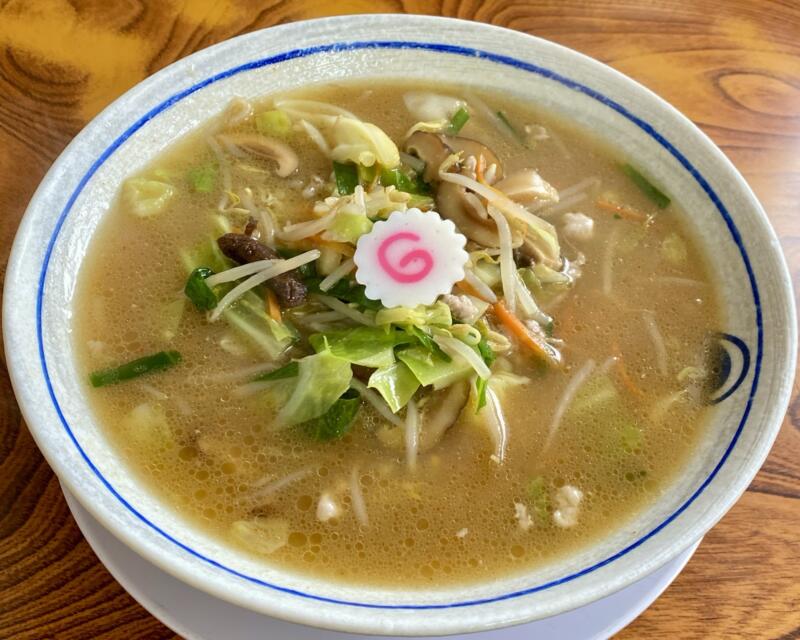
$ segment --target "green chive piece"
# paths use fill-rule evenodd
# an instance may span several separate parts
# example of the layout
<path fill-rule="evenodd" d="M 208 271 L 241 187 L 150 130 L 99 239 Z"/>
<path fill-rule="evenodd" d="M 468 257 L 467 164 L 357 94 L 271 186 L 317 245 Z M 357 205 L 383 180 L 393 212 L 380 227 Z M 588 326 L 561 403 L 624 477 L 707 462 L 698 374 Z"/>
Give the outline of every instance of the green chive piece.
<path fill-rule="evenodd" d="M 400 191 L 412 194 L 422 195 L 426 195 L 430 194 L 430 186 L 422 180 L 420 176 L 416 175 L 412 178 L 398 168 L 392 169 L 382 169 L 380 180 L 382 186 L 394 186 Z"/>
<path fill-rule="evenodd" d="M 621 166 L 622 171 L 629 177 L 645 196 L 653 202 L 660 208 L 666 208 L 671 202 L 670 198 L 657 188 L 635 168 L 631 165 L 627 163 Z"/>
<path fill-rule="evenodd" d="M 211 310 L 216 307 L 218 301 L 216 295 L 204 280 L 214 273 L 211 269 L 204 267 L 197 267 L 191 273 L 186 283 L 184 290 L 185 294 L 197 308 L 203 311 Z"/>
<path fill-rule="evenodd" d="M 182 356 L 176 351 L 163 351 L 131 361 L 117 367 L 97 371 L 90 373 L 90 381 L 93 387 L 100 387 L 128 380 L 152 372 L 170 368 L 181 362 Z"/>
<path fill-rule="evenodd" d="M 465 107 L 461 107 L 452 115 L 448 129 L 448 133 L 452 134 L 456 134 L 460 131 L 470 118 L 470 114 Z"/>
<path fill-rule="evenodd" d="M 340 195 L 348 195 L 354 192 L 359 183 L 357 166 L 352 163 L 341 163 L 333 161 L 333 166 L 336 185 Z"/>
<path fill-rule="evenodd" d="M 524 137 L 511 122 L 505 113 L 502 110 L 495 113 L 498 118 L 506 127 L 512 135 L 523 147 L 528 148 L 528 146 Z"/>

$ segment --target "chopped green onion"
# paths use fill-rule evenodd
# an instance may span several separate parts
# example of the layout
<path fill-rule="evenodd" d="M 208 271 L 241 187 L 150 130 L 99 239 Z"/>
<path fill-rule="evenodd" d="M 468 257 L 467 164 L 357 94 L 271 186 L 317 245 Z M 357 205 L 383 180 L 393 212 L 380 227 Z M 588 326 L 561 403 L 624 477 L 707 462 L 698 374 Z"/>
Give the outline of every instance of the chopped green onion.
<path fill-rule="evenodd" d="M 349 430 L 359 410 L 361 402 L 360 393 L 350 388 L 322 415 L 306 422 L 301 425 L 309 436 L 318 441 L 328 441 L 342 438 Z"/>
<path fill-rule="evenodd" d="M 477 346 L 477 349 L 486 365 L 490 368 L 496 359 L 496 355 L 489 345 L 485 337 L 483 335 Z M 480 411 L 486 404 L 486 392 L 488 379 L 478 377 L 476 381 L 476 395 L 477 399 L 476 408 L 476 413 Z"/>
<path fill-rule="evenodd" d="M 180 354 L 176 351 L 162 351 L 151 355 L 137 359 L 116 367 L 92 372 L 90 376 L 90 381 L 93 387 L 101 387 L 138 377 L 144 374 L 169 368 L 179 363 L 182 359 Z"/>
<path fill-rule="evenodd" d="M 416 173 L 413 179 L 398 168 L 388 169 L 384 168 L 381 172 L 381 184 L 384 186 L 395 186 L 397 190 L 412 194 L 427 195 L 430 193 L 430 188 Z"/>
<path fill-rule="evenodd" d="M 191 273 L 186 283 L 184 290 L 185 294 L 197 308 L 203 311 L 210 310 L 216 307 L 218 300 L 216 295 L 210 287 L 206 284 L 205 279 L 214 274 L 211 269 L 204 267 L 197 267 Z"/>
<path fill-rule="evenodd" d="M 496 112 L 498 118 L 507 128 L 512 135 L 523 147 L 527 148 L 528 146 L 525 139 L 522 135 L 511 122 L 508 118 L 506 114 L 501 110 Z"/>
<path fill-rule="evenodd" d="M 337 190 L 340 195 L 352 194 L 357 186 L 359 185 L 358 170 L 356 165 L 352 163 L 341 163 L 334 161 L 333 164 L 334 173 Z"/>
<path fill-rule="evenodd" d="M 485 337 L 482 336 L 480 341 L 477 346 L 479 352 L 482 358 L 488 367 L 491 367 L 496 359 L 496 355 L 489 345 Z"/>
<path fill-rule="evenodd" d="M 288 136 L 291 131 L 292 123 L 287 113 L 281 110 L 275 109 L 259 113 L 255 117 L 255 122 L 257 130 L 264 135 L 270 135 L 282 137 Z"/>
<path fill-rule="evenodd" d="M 187 173 L 187 178 L 192 189 L 198 193 L 209 193 L 213 191 L 216 184 L 217 174 L 217 168 L 214 163 L 207 164 L 191 168 Z"/>
<path fill-rule="evenodd" d="M 448 129 L 448 133 L 453 134 L 457 134 L 463 127 L 471 117 L 468 111 L 465 107 L 461 107 L 452 115 Z"/>
<path fill-rule="evenodd" d="M 478 376 L 476 380 L 476 395 L 477 399 L 476 406 L 476 413 L 479 413 L 482 408 L 487 405 L 486 394 L 488 379 L 482 378 Z"/>
<path fill-rule="evenodd" d="M 297 376 L 299 372 L 299 365 L 297 361 L 293 361 L 277 369 L 259 375 L 252 381 L 273 381 L 291 378 Z"/>
<path fill-rule="evenodd" d="M 545 518 L 549 509 L 549 497 L 547 487 L 542 476 L 537 476 L 532 479 L 528 485 L 528 497 L 531 506 L 537 519 L 541 520 Z"/>
<path fill-rule="evenodd" d="M 627 163 L 621 166 L 622 171 L 629 177 L 640 190 L 646 196 L 660 208 L 666 208 L 671 202 L 670 198 L 657 188 L 635 168 L 631 165 Z"/>

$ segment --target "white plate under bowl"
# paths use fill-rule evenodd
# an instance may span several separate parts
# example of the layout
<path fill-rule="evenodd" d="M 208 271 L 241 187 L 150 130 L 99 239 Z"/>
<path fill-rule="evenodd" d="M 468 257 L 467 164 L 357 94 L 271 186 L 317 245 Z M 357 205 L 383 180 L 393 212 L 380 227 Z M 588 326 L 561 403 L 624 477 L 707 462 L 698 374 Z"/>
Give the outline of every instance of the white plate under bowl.
<path fill-rule="evenodd" d="M 363 640 L 388 638 L 384 636 L 368 636 L 326 631 L 271 618 L 215 598 L 180 581 L 146 561 L 118 540 L 95 520 L 67 490 L 63 489 L 67 503 L 78 525 L 94 552 L 116 580 L 150 613 L 186 640 L 253 640 L 267 638 L 286 640 Z M 645 611 L 670 585 L 690 560 L 700 543 L 697 543 L 650 575 L 607 597 L 580 608 L 545 619 L 513 627 L 459 636 L 451 636 L 452 640 L 529 640 L 533 638 L 568 640 L 605 640 L 617 633 Z"/>
<path fill-rule="evenodd" d="M 397 15 L 393 16 L 351 16 L 284 25 L 238 37 L 182 59 L 142 82 L 106 109 L 73 140 L 48 173 L 30 203 L 15 240 L 5 280 L 3 318 L 5 351 L 15 393 L 34 438 L 62 482 L 102 525 L 147 560 L 202 591 L 266 615 L 340 631 L 393 635 L 430 635 L 481 631 L 547 618 L 597 601 L 651 574 L 697 542 L 734 503 L 760 468 L 780 427 L 790 394 L 796 359 L 796 330 L 791 282 L 775 236 L 759 203 L 731 163 L 691 122 L 651 92 L 605 65 L 558 45 L 509 30 L 464 21 Z M 388 76 L 471 85 L 554 110 L 621 149 L 681 205 L 687 226 L 704 250 L 720 293 L 723 320 L 717 328 L 740 357 L 728 398 L 716 405 L 689 461 L 657 500 L 605 537 L 576 552 L 521 573 L 467 585 L 381 588 L 339 584 L 262 563 L 186 522 L 124 465 L 91 408 L 71 346 L 75 287 L 90 239 L 124 179 L 152 160 L 174 140 L 223 110 L 233 95 L 250 98 L 311 83 L 359 78 L 377 80 Z"/>

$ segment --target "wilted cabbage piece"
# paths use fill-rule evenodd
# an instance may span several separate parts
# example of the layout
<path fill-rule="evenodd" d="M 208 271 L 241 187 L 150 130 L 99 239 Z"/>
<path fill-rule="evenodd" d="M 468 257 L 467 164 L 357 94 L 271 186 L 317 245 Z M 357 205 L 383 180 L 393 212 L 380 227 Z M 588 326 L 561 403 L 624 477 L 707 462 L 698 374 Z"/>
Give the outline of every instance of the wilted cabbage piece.
<path fill-rule="evenodd" d="M 232 523 L 230 531 L 235 540 L 251 551 L 259 554 L 266 555 L 272 554 L 287 543 L 289 534 L 289 524 L 286 520 L 277 518 L 256 517 L 249 520 L 239 520 Z"/>
<path fill-rule="evenodd" d="M 162 406 L 144 402 L 134 407 L 120 422 L 125 438 L 131 441 L 134 446 L 158 450 L 174 446 L 174 437 Z"/>
<path fill-rule="evenodd" d="M 350 364 L 347 360 L 334 356 L 329 349 L 307 356 L 298 361 L 298 370 L 297 383 L 290 397 L 281 410 L 276 420 L 276 426 L 282 428 L 307 421 L 324 414 L 349 387 L 352 374 Z"/>
<path fill-rule="evenodd" d="M 353 162 L 368 167 L 373 166 L 376 162 L 386 168 L 394 168 L 400 164 L 399 150 L 393 141 L 376 125 L 351 118 L 340 117 L 334 122 L 330 133 L 332 140 L 332 159 L 338 162 Z"/>
<path fill-rule="evenodd" d="M 175 194 L 175 187 L 165 182 L 143 178 L 131 178 L 125 182 L 122 192 L 122 199 L 130 212 L 142 218 L 148 218 L 162 212 L 166 207 Z"/>
<path fill-rule="evenodd" d="M 412 91 L 405 93 L 403 97 L 404 103 L 409 112 L 417 121 L 447 121 L 461 108 L 467 104 L 464 100 L 450 96 L 427 92 Z"/>
<path fill-rule="evenodd" d="M 295 121 L 306 121 L 318 128 L 331 148 L 331 156 L 334 161 L 342 163 L 352 162 L 369 168 L 377 163 L 386 168 L 396 168 L 400 163 L 398 148 L 388 135 L 375 125 L 361 120 L 351 112 L 327 103 L 309 100 L 278 100 L 275 104 Z"/>

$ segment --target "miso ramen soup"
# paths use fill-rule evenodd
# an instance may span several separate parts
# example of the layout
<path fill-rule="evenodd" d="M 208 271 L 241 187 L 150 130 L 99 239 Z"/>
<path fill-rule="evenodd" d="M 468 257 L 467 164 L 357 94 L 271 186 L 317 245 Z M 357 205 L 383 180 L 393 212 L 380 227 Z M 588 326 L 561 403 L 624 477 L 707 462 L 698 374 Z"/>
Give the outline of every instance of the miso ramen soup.
<path fill-rule="evenodd" d="M 697 247 L 681 223 L 682 212 L 639 162 L 531 105 L 454 86 L 368 83 L 317 86 L 252 102 L 234 97 L 227 111 L 167 150 L 144 170 L 128 179 L 91 243 L 76 298 L 76 345 L 94 409 L 126 466 L 183 518 L 271 566 L 361 584 L 420 586 L 474 581 L 526 571 L 585 546 L 623 525 L 661 494 L 686 461 L 703 428 L 711 378 L 709 336 L 719 322 L 715 291 Z M 450 220 L 464 247 L 456 278 L 426 304 L 389 305 L 367 294 L 354 252 L 387 219 L 417 209 L 425 221 Z M 413 256 L 396 268 L 416 269 Z"/>

